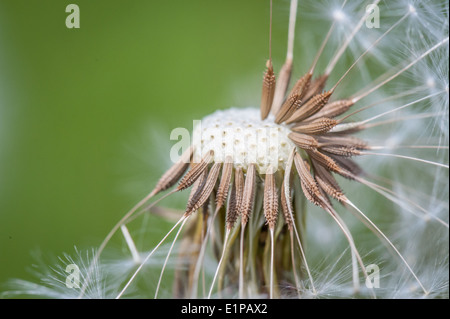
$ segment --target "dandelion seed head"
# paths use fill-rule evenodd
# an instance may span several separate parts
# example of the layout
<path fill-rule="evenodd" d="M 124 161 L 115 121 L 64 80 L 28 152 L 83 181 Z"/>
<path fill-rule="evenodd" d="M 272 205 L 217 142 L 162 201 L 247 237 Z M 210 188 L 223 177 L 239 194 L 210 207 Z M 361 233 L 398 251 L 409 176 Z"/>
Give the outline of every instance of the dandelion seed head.
<path fill-rule="evenodd" d="M 217 163 L 224 163 L 227 159 L 227 157 L 232 159 L 235 168 L 241 168 L 246 171 L 250 163 L 256 164 L 257 171 L 264 174 L 268 167 L 276 169 L 284 169 L 286 162 L 292 149 L 296 145 L 287 137 L 290 132 L 289 127 L 283 124 L 275 124 L 273 114 L 264 120 L 260 120 L 259 110 L 255 108 L 247 108 L 243 109 L 235 108 L 217 111 L 210 115 L 206 116 L 194 130 L 194 147 L 195 151 L 194 156 L 200 158 L 209 151 L 213 151 L 213 161 Z"/>

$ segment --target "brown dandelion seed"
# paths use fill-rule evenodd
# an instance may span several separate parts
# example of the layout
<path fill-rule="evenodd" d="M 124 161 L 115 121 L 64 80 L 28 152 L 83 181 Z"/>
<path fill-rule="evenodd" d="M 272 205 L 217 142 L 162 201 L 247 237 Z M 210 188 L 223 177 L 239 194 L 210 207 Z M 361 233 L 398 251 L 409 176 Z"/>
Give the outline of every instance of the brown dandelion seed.
<path fill-rule="evenodd" d="M 209 198 L 216 184 L 222 164 L 220 163 L 214 163 L 204 183 L 204 185 L 194 200 L 195 201 L 192 206 L 187 210 L 185 214 L 188 215 L 194 212 L 199 209 L 203 205 L 204 205 Z"/>
<path fill-rule="evenodd" d="M 338 121 L 336 120 L 324 117 L 322 117 L 312 121 L 304 122 L 299 124 L 292 128 L 292 132 L 293 131 L 305 134 L 310 134 L 314 135 L 327 133 L 330 130 L 338 124 Z"/>
<path fill-rule="evenodd" d="M 288 96 L 288 97 L 277 114 L 276 116 L 275 123 L 279 124 L 280 123 L 281 123 L 287 119 L 291 116 L 293 112 L 300 108 L 302 104 L 302 102 L 299 95 L 295 94 L 292 94 Z"/>
<path fill-rule="evenodd" d="M 234 183 L 233 183 L 228 201 L 226 215 L 226 221 L 225 219 L 226 225 L 226 229 L 230 231 L 233 227 L 238 217 L 238 215 L 237 208 L 239 203 L 237 202 L 236 197 L 236 187 Z"/>
<path fill-rule="evenodd" d="M 234 225 L 236 221 L 239 216 L 239 211 L 241 203 L 244 186 L 244 176 L 241 168 L 235 169 L 234 180 L 227 207 L 226 221 L 226 225 L 227 229 L 231 229 Z"/>
<path fill-rule="evenodd" d="M 226 160 L 223 166 L 222 173 L 220 180 L 220 181 L 216 195 L 216 210 L 219 210 L 223 205 L 228 195 L 231 180 L 233 168 L 233 164 L 230 160 Z"/>
<path fill-rule="evenodd" d="M 310 157 L 318 163 L 326 168 L 330 171 L 335 172 L 341 174 L 343 171 L 330 156 L 326 155 L 319 151 L 315 149 L 309 149 L 311 150 L 306 150 L 306 151 Z"/>
<path fill-rule="evenodd" d="M 349 110 L 350 107 L 354 104 L 353 100 L 349 99 L 341 99 L 343 100 L 339 100 L 328 103 L 323 106 L 321 110 L 314 114 L 309 117 L 310 120 L 316 119 L 322 117 L 324 117 L 333 118 L 342 114 Z"/>
<path fill-rule="evenodd" d="M 286 196 L 284 183 L 283 183 L 281 188 L 280 197 L 280 201 L 284 219 L 287 225 L 289 230 L 293 230 L 293 221 L 291 217 L 291 211 L 293 211 L 292 206 L 292 204 L 290 196 L 287 198 Z"/>
<path fill-rule="evenodd" d="M 330 145 L 332 146 L 327 146 L 321 147 L 321 150 L 330 153 L 337 155 L 346 157 L 350 157 L 360 155 L 362 153 L 353 146 L 348 146 L 336 145 L 338 146 Z"/>
<path fill-rule="evenodd" d="M 241 205 L 240 205 L 239 209 L 241 217 L 241 222 L 244 227 L 246 225 L 250 217 L 251 213 L 253 209 L 255 195 L 256 181 L 256 171 L 255 164 L 253 163 L 248 166 L 243 192 Z"/>
<path fill-rule="evenodd" d="M 264 75 L 262 90 L 261 105 L 260 109 L 261 111 L 261 119 L 264 120 L 269 115 L 270 111 L 273 101 L 275 89 L 276 81 L 272 64 L 271 60 L 269 58 L 266 65 L 267 69 Z"/>
<path fill-rule="evenodd" d="M 200 163 L 194 165 L 182 179 L 179 183 L 177 190 L 178 191 L 184 190 L 192 185 L 208 166 L 212 158 L 213 153 L 210 151 L 203 157 Z"/>
<path fill-rule="evenodd" d="M 275 227 L 276 222 L 278 213 L 278 198 L 275 179 L 275 175 L 271 166 L 266 173 L 265 179 L 264 192 L 264 211 L 265 217 L 270 229 L 273 230 Z"/>
<path fill-rule="evenodd" d="M 321 201 L 319 198 L 321 195 L 319 189 L 317 190 L 317 194 L 313 192 L 309 186 L 305 183 L 302 180 L 301 182 L 301 186 L 303 193 L 308 200 L 315 205 L 320 207 L 323 208 Z"/>
<path fill-rule="evenodd" d="M 301 107 L 303 103 L 302 101 L 303 97 L 308 89 L 311 78 L 311 74 L 307 73 L 298 80 L 295 84 L 284 104 L 281 107 L 277 114 L 275 122 L 280 123 L 286 120 L 297 110 Z"/>
<path fill-rule="evenodd" d="M 178 161 L 161 176 L 150 196 L 154 196 L 160 192 L 166 190 L 176 184 L 186 171 L 189 165 L 193 152 L 193 147 L 191 147 L 186 151 L 184 152 Z"/>
<path fill-rule="evenodd" d="M 318 137 L 319 143 L 321 146 L 343 146 L 352 147 L 359 150 L 363 150 L 368 149 L 368 143 L 365 141 L 356 137 L 343 135 L 344 136 L 338 135 L 332 135 L 328 134 L 326 135 L 320 136 Z"/>
<path fill-rule="evenodd" d="M 342 190 L 336 180 L 331 173 L 319 164 L 317 164 L 313 161 L 314 170 L 315 174 L 315 178 L 317 182 L 321 189 L 323 189 L 325 193 L 334 198 L 340 201 L 345 201 L 345 196 Z"/>
<path fill-rule="evenodd" d="M 317 139 L 309 135 L 304 134 L 295 132 L 288 133 L 288 137 L 298 146 L 302 149 L 316 149 L 319 145 Z"/>
<path fill-rule="evenodd" d="M 193 184 L 189 196 L 186 208 L 184 215 L 185 217 L 189 216 L 192 212 L 192 210 L 196 203 L 197 203 L 206 182 L 208 174 L 208 170 L 206 167 L 201 173 L 200 175 Z"/>
<path fill-rule="evenodd" d="M 323 93 L 315 95 L 297 110 L 291 116 L 286 122 L 288 124 L 300 121 L 306 119 L 317 112 L 327 103 L 333 92 L 334 91 L 328 91 Z"/>
<path fill-rule="evenodd" d="M 288 58 L 285 62 L 280 70 L 276 84 L 275 90 L 274 97 L 271 110 L 273 114 L 277 114 L 283 102 L 283 100 L 288 88 L 292 72 L 293 60 Z"/>
<path fill-rule="evenodd" d="M 324 75 L 319 76 L 312 80 L 309 86 L 307 91 L 302 99 L 306 102 L 312 97 L 315 95 L 322 93 L 325 87 L 327 79 L 328 79 L 328 75 L 324 74 Z"/>
<path fill-rule="evenodd" d="M 303 99 L 308 90 L 310 86 L 312 75 L 312 73 L 308 72 L 299 79 L 294 85 L 292 89 L 291 94 L 295 94 L 299 95 L 300 98 Z"/>
<path fill-rule="evenodd" d="M 355 176 L 359 176 L 363 175 L 364 171 L 363 170 L 356 162 L 351 159 L 347 157 L 338 156 L 333 154 L 329 154 L 331 159 L 332 158 L 341 168 L 341 172 L 339 174 L 349 179 L 353 180 Z"/>
<path fill-rule="evenodd" d="M 305 195 L 309 201 L 318 206 L 323 207 L 321 198 L 321 194 L 319 188 L 310 171 L 309 164 L 299 155 L 301 154 L 296 153 L 294 159 L 294 163 L 297 171 L 300 178 L 302 189 Z"/>

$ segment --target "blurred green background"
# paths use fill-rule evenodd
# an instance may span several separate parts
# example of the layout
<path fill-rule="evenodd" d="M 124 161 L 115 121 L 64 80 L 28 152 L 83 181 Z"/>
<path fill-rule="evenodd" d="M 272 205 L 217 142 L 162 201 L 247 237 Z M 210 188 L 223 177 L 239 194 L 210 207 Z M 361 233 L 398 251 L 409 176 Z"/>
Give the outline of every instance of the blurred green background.
<path fill-rule="evenodd" d="M 221 107 L 259 105 L 261 80 L 268 53 L 269 2 L 258 0 L 122 1 L 0 0 L 0 292 L 8 278 L 36 279 L 26 270 L 34 263 L 32 251 L 56 255 L 98 245 L 111 228 L 130 207 L 146 194 L 169 163 L 170 131 L 176 127 L 192 128 L 192 119 L 199 119 Z M 274 7 L 273 54 L 279 68 L 284 58 L 289 1 L 279 1 Z M 68 29 L 65 24 L 67 14 L 64 9 L 72 2 L 80 7 L 80 29 Z M 158 237 L 168 226 L 155 219 L 153 226 Z"/>

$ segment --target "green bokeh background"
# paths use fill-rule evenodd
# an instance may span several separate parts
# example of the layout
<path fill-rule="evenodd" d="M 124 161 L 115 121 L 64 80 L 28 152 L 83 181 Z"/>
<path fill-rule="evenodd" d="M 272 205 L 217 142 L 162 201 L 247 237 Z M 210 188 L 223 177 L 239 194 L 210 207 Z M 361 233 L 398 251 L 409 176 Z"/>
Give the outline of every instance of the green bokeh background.
<path fill-rule="evenodd" d="M 199 1 L 126 1 L 0 0 L 0 291 L 4 289 L 3 283 L 10 278 L 36 279 L 26 270 L 34 263 L 32 251 L 56 255 L 66 252 L 72 253 L 75 245 L 82 249 L 98 245 L 111 228 L 129 208 L 151 189 L 159 175 L 168 165 L 168 147 L 175 142 L 169 140 L 170 130 L 176 127 L 192 128 L 192 122 L 221 107 L 259 105 L 261 79 L 268 52 L 268 1 L 255 0 Z M 284 57 L 289 1 L 281 1 L 274 9 L 274 60 L 280 65 Z M 80 9 L 80 29 L 66 29 L 66 5 L 76 3 Z M 156 219 L 152 222 L 158 237 L 168 225 Z"/>

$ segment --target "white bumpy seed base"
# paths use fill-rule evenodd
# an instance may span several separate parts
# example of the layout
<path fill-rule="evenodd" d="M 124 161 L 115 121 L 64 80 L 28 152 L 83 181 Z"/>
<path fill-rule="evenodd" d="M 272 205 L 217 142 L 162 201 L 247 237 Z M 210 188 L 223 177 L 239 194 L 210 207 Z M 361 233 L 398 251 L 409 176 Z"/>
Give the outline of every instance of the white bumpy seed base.
<path fill-rule="evenodd" d="M 213 151 L 213 161 L 217 163 L 223 163 L 228 157 L 233 163 L 235 168 L 242 168 L 245 172 L 250 163 L 255 163 L 257 171 L 261 174 L 265 174 L 266 170 L 271 166 L 275 171 L 279 169 L 284 170 L 287 160 L 292 149 L 296 145 L 287 137 L 290 132 L 288 127 L 282 124 L 275 124 L 273 115 L 269 115 L 267 119 L 261 121 L 259 109 L 253 108 L 247 108 L 243 109 L 235 108 L 217 111 L 212 114 L 205 117 L 201 121 L 194 129 L 193 141 L 194 149 L 194 162 L 198 163 L 207 152 Z"/>

